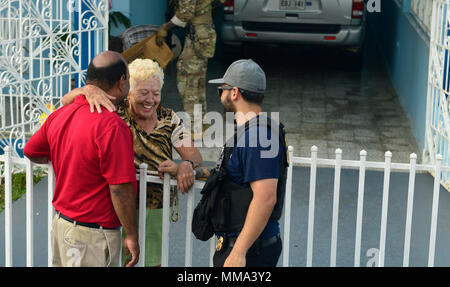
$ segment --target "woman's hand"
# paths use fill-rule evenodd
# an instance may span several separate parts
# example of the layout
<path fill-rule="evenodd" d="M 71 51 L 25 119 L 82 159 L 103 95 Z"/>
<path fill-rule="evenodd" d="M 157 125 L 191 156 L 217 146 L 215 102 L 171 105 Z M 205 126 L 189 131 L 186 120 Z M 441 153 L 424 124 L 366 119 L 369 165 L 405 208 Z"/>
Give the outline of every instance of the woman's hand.
<path fill-rule="evenodd" d="M 158 168 L 159 177 L 162 179 L 164 173 L 168 173 L 172 176 L 176 176 L 177 174 L 178 169 L 178 165 L 174 162 L 171 160 L 166 160 L 159 165 Z"/>
<path fill-rule="evenodd" d="M 84 95 L 86 99 L 90 105 L 90 110 L 93 114 L 96 108 L 99 114 L 101 112 L 101 108 L 102 106 L 111 112 L 114 112 L 116 109 L 112 102 L 115 98 L 109 95 L 101 89 L 93 85 L 87 85 L 80 88 L 74 89 L 64 96 L 61 100 L 62 104 L 66 105 L 70 104 L 74 102 L 77 96 Z"/>
<path fill-rule="evenodd" d="M 183 193 L 181 194 L 187 193 L 194 183 L 194 171 L 192 165 L 189 161 L 182 161 L 178 167 L 177 176 L 177 184 L 178 190 L 179 190 Z"/>
<path fill-rule="evenodd" d="M 181 191 L 182 194 L 187 193 L 194 183 L 194 174 L 191 163 L 187 161 L 184 161 L 178 165 L 174 162 L 170 160 L 167 160 L 159 165 L 158 170 L 160 178 L 162 178 L 164 173 L 168 172 L 170 174 L 177 177 L 177 189 Z"/>
<path fill-rule="evenodd" d="M 117 109 L 115 107 L 112 102 L 115 98 L 109 95 L 101 89 L 93 85 L 86 85 L 86 86 L 82 88 L 83 93 L 85 96 L 87 100 L 90 105 L 90 109 L 91 113 L 94 113 L 95 109 L 96 109 L 98 113 L 102 112 L 101 106 L 105 107 L 108 111 L 113 112 Z"/>

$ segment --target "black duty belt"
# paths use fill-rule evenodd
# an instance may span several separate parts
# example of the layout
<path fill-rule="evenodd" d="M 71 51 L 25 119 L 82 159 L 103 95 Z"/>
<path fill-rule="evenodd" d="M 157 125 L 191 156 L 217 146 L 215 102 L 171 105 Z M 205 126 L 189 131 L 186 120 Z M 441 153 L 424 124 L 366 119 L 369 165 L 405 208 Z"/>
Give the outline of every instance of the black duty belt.
<path fill-rule="evenodd" d="M 57 212 L 58 216 L 63 219 L 71 223 L 75 223 L 75 225 L 77 225 L 90 228 L 99 229 L 104 228 L 102 229 L 111 230 L 116 230 L 120 228 L 121 227 L 107 228 L 101 226 L 101 225 L 94 223 L 86 223 L 77 221 L 70 218 L 64 215 L 60 212 Z"/>
<path fill-rule="evenodd" d="M 277 242 L 280 238 L 280 234 L 267 238 L 259 238 L 253 243 L 252 247 L 256 246 L 260 248 L 264 248 L 273 244 Z M 226 241 L 226 247 L 231 249 L 234 245 L 237 239 L 237 237 L 227 237 L 226 240 L 223 236 L 219 236 L 218 241 L 216 247 L 216 251 L 220 251 L 223 247 L 222 245 L 224 242 L 225 239 Z M 249 250 L 252 249 L 251 247 Z"/>

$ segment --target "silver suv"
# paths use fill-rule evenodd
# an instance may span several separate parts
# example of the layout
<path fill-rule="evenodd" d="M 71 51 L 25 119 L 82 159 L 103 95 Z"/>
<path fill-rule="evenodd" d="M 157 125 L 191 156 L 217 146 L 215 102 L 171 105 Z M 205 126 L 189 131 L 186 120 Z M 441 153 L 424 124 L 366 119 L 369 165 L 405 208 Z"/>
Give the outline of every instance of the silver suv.
<path fill-rule="evenodd" d="M 279 43 L 308 44 L 330 45 L 360 49 L 363 40 L 365 7 L 363 0 L 231 0 L 224 3 L 224 22 L 222 26 L 222 38 L 225 44 L 238 45 L 244 42 Z"/>

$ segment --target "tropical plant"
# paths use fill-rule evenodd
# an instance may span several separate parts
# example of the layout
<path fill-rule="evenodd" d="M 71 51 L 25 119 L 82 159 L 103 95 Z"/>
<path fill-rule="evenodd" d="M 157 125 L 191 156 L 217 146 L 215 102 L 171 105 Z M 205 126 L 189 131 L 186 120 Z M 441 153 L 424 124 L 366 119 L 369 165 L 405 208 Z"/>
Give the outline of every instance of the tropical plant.
<path fill-rule="evenodd" d="M 18 173 L 12 173 L 12 202 L 22 197 L 26 192 L 26 172 L 20 172 Z M 4 211 L 5 205 L 5 184 L 3 176 L 0 180 L 0 212 Z M 41 169 L 36 169 L 33 174 L 33 184 L 40 182 L 45 175 Z"/>
<path fill-rule="evenodd" d="M 123 25 L 126 28 L 130 28 L 131 26 L 131 20 L 121 12 L 117 11 L 113 11 L 109 13 L 109 18 L 108 33 L 110 37 L 111 35 L 111 26 L 114 25 L 115 27 L 119 27 L 119 25 Z"/>

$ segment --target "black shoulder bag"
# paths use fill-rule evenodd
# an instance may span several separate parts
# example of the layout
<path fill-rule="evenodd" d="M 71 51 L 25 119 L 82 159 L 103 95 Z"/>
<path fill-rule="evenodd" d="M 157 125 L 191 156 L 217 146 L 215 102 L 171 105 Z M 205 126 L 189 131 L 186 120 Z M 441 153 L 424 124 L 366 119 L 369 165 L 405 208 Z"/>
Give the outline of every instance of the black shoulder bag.
<path fill-rule="evenodd" d="M 214 233 L 214 229 L 211 220 L 211 213 L 215 204 L 220 188 L 220 184 L 226 175 L 226 171 L 224 165 L 230 156 L 233 148 L 225 147 L 222 153 L 221 159 L 218 166 L 212 170 L 201 192 L 202 198 L 194 210 L 192 222 L 192 231 L 197 239 L 204 241 L 210 240 Z"/>

